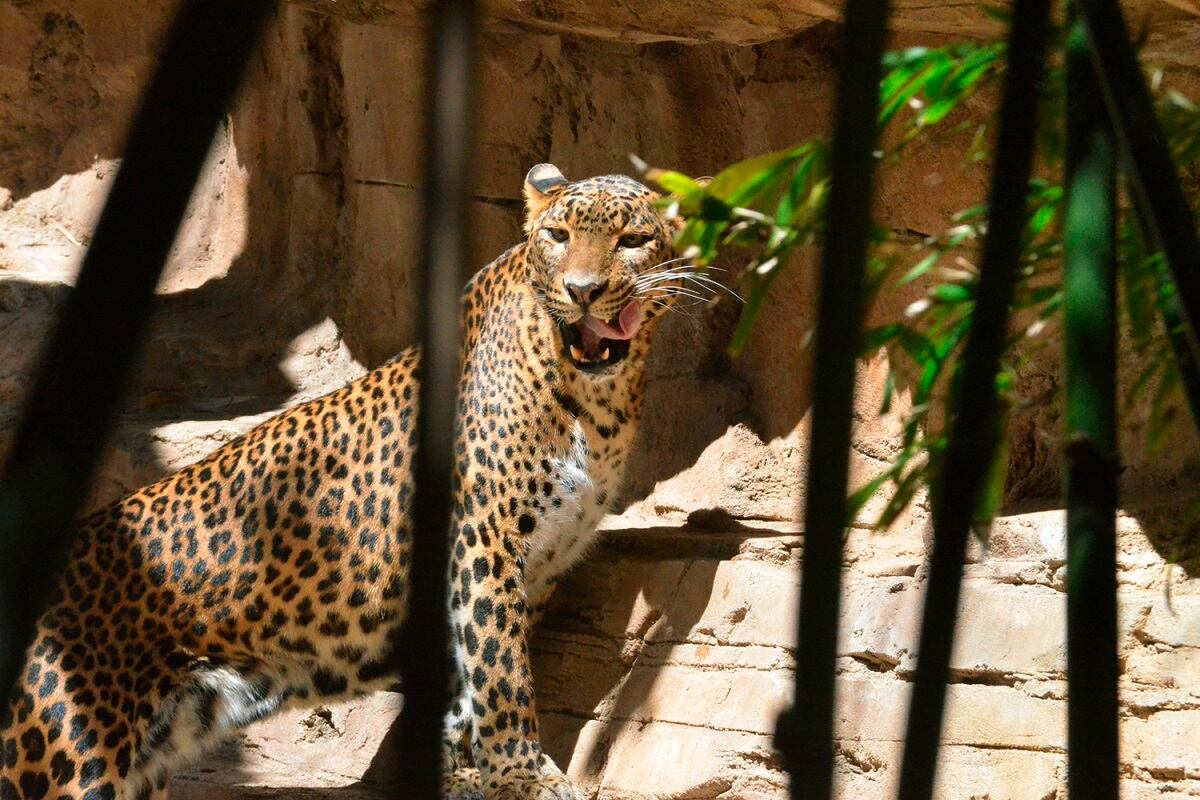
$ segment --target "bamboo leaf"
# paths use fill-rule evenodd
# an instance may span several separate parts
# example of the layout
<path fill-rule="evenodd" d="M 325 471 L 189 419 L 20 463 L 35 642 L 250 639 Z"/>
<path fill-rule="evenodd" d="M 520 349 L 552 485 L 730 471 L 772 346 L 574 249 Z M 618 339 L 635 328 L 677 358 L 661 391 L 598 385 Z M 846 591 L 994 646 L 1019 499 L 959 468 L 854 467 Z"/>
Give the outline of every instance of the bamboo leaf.
<path fill-rule="evenodd" d="M 920 467 L 913 469 L 902 479 L 898 483 L 897 488 L 877 520 L 874 527 L 878 530 L 885 530 L 891 527 L 909 505 L 919 488 L 926 483 L 926 470 Z"/>
<path fill-rule="evenodd" d="M 695 195 L 703 190 L 700 184 L 690 177 L 676 171 L 654 168 L 650 168 L 645 175 L 646 179 L 658 185 L 670 193 L 677 195 L 682 198 L 686 198 Z"/>
<path fill-rule="evenodd" d="M 1037 207 L 1032 215 L 1027 227 L 1027 232 L 1034 237 L 1041 235 L 1055 218 L 1057 214 L 1058 208 L 1056 204 L 1048 204 Z"/>
<path fill-rule="evenodd" d="M 861 352 L 865 355 L 869 355 L 896 338 L 904 332 L 905 328 L 901 323 L 891 323 L 871 329 L 864 334 Z"/>
<path fill-rule="evenodd" d="M 778 179 L 785 168 L 803 157 L 811 151 L 813 145 L 807 144 L 800 147 L 777 151 L 736 163 L 718 173 L 706 188 L 707 195 L 718 199 L 730 206 L 742 206 L 747 204 L 765 188 Z"/>
<path fill-rule="evenodd" d="M 891 468 L 877 476 L 866 484 L 855 491 L 847 498 L 846 505 L 847 525 L 852 524 L 859 512 L 865 505 L 888 481 L 893 480 L 897 472 L 895 468 Z"/>
<path fill-rule="evenodd" d="M 968 287 L 961 284 L 941 284 L 931 288 L 929 292 L 930 296 L 942 303 L 959 303 L 971 299 L 972 293 Z"/>
<path fill-rule="evenodd" d="M 898 111 L 903 107 L 920 91 L 924 78 L 928 77 L 932 67 L 930 66 L 900 87 L 890 96 L 885 98 L 881 105 L 878 120 L 880 127 L 887 125 Z"/>
<path fill-rule="evenodd" d="M 884 415 L 890 411 L 895 389 L 895 372 L 889 368 L 885 380 L 882 399 L 879 414 Z"/>
<path fill-rule="evenodd" d="M 763 278 L 756 277 L 754 284 L 748 291 L 737 326 L 731 339 L 728 349 L 729 354 L 735 357 L 742 352 L 753 330 L 754 324 L 760 314 L 769 287 L 773 280 L 773 275 L 778 273 L 773 273 Z"/>
<path fill-rule="evenodd" d="M 1159 452 L 1170 430 L 1177 414 L 1177 408 L 1171 402 L 1173 396 L 1177 393 L 1179 381 L 1178 373 L 1173 369 L 1164 369 L 1153 397 L 1150 415 L 1147 424 L 1147 446 L 1151 453 Z"/>
<path fill-rule="evenodd" d="M 938 263 L 942 255 L 941 251 L 935 250 L 923 258 L 909 270 L 897 281 L 897 285 L 906 285 L 916 280 L 922 276 Z"/>

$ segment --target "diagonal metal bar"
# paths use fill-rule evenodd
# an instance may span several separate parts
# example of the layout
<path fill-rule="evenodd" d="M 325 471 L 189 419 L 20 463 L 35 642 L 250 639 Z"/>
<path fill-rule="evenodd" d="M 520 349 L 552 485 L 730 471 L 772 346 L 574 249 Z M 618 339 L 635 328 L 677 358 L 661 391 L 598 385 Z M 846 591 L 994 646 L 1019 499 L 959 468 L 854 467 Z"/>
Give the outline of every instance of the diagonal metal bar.
<path fill-rule="evenodd" d="M 422 356 L 419 402 L 419 436 L 415 462 L 412 555 L 408 613 L 402 647 L 397 652 L 405 700 L 400 722 L 404 752 L 399 771 L 405 795 L 421 799 L 441 797 L 442 721 L 449 708 L 450 650 L 448 583 L 455 414 L 459 376 L 460 294 L 468 275 L 469 204 L 474 85 L 474 51 L 477 4 L 472 0 L 441 0 L 433 5 L 429 49 L 430 76 L 427 91 L 427 140 L 430 146 L 425 195 L 423 287 Z"/>
<path fill-rule="evenodd" d="M 984 245 L 972 327 L 965 349 L 947 450 L 932 497 L 934 535 L 920 636 L 918 665 L 911 698 L 898 796 L 904 800 L 929 800 L 933 791 L 966 544 L 973 516 L 996 450 L 997 428 L 996 378 L 1005 345 L 1009 310 L 1026 219 L 1026 198 L 1037 126 L 1039 96 L 1049 23 L 1049 0 L 1018 0 L 1013 6 L 1004 94 L 1001 105 L 989 205 L 989 231 Z"/>
<path fill-rule="evenodd" d="M 1067 576 L 1068 780 L 1070 796 L 1100 800 L 1117 800 L 1119 788 L 1118 759 L 1118 676 L 1116 582 L 1116 507 L 1117 489 L 1116 375 L 1115 144 L 1090 59 L 1087 30 L 1077 18 L 1070 25 L 1067 46 L 1066 130 L 1067 134 L 1064 292 L 1066 391 L 1066 477 L 1068 568 Z"/>
<path fill-rule="evenodd" d="M 1087 29 L 1093 65 L 1098 76 L 1098 85 L 1123 152 L 1123 167 L 1134 202 L 1143 209 L 1150 228 L 1165 256 L 1178 292 L 1178 308 L 1186 325 L 1182 330 L 1190 350 L 1192 363 L 1200 363 L 1200 343 L 1195 326 L 1200 323 L 1200 240 L 1197 235 L 1195 219 L 1182 188 L 1177 168 L 1172 159 L 1134 50 L 1121 10 L 1115 0 L 1078 0 L 1077 7 Z M 1200 409 L 1193 408 L 1193 415 L 1200 419 Z"/>
<path fill-rule="evenodd" d="M 813 403 L 812 437 L 805 505 L 805 549 L 803 563 L 795 706 L 780 717 L 776 740 L 791 774 L 792 797 L 827 800 L 832 794 L 833 758 L 832 746 L 836 656 L 855 361 L 859 350 L 864 292 L 864 271 L 870 227 L 870 211 L 882 57 L 890 4 L 884 0 L 848 0 L 841 35 L 832 160 L 832 183 L 827 207 L 814 373 L 820 377 Z"/>
<path fill-rule="evenodd" d="M 1157 289 L 1156 305 L 1162 320 L 1189 407 L 1194 425 L 1200 431 L 1200 364 L 1197 360 L 1198 353 L 1192 349 L 1193 336 L 1191 327 L 1185 322 L 1181 300 L 1175 284 L 1164 275 L 1160 274 Z"/>
<path fill-rule="evenodd" d="M 145 331 L 155 287 L 215 131 L 225 113 L 273 3 L 266 0 L 188 0 L 179 11 L 166 38 L 163 54 L 126 142 L 124 159 L 100 218 L 73 291 L 45 351 L 0 486 L 0 695 L 13 685 L 40 611 L 67 554 L 74 519 L 83 501 Z"/>
<path fill-rule="evenodd" d="M 1156 303 L 1189 407 L 1194 425 L 1200 431 L 1200 364 L 1192 347 L 1192 330 L 1184 321 L 1182 305 L 1175 283 L 1167 273 L 1158 272 L 1156 288 Z M 1149 211 L 1140 195 L 1132 194 L 1131 204 L 1138 227 L 1146 240 L 1155 243 L 1155 248 L 1162 250 Z"/>

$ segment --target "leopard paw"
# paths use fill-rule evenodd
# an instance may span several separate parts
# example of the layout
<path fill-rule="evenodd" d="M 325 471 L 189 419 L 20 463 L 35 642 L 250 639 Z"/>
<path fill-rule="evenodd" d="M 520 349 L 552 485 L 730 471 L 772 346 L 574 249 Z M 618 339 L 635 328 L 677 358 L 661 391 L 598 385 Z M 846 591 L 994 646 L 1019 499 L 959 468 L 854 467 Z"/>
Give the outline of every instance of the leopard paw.
<path fill-rule="evenodd" d="M 448 773 L 443 777 L 442 793 L 444 800 L 483 800 L 484 794 L 480 774 L 477 768 L 460 768 Z"/>
<path fill-rule="evenodd" d="M 484 788 L 484 796 L 489 800 L 585 800 L 585 796 L 579 791 L 571 781 L 556 768 L 551 767 L 538 773 L 530 773 L 522 771 L 490 776 Z"/>

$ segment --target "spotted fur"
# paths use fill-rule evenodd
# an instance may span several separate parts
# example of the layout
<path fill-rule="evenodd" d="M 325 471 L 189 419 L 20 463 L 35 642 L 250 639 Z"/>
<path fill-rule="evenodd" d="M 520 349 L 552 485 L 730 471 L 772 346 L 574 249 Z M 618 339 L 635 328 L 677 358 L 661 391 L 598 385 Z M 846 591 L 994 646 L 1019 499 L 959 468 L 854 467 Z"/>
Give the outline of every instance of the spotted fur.
<path fill-rule="evenodd" d="M 280 414 L 201 461 L 112 504 L 82 522 L 12 700 L 0 708 L 0 800 L 161 798 L 171 772 L 243 727 L 288 705 L 320 703 L 392 684 L 392 652 L 405 616 L 419 351 L 410 349 L 346 387 Z M 463 293 L 464 345 L 457 428 L 450 612 L 458 666 L 455 701 L 445 730 L 446 787 L 454 794 L 491 800 L 573 798 L 576 790 L 540 748 L 529 665 L 528 631 L 558 578 L 585 553 L 618 488 L 642 404 L 645 357 L 671 281 L 645 282 L 669 257 L 671 228 L 654 206 L 655 194 L 631 179 L 612 175 L 568 184 L 552 166 L 539 165 L 528 178 L 526 239 L 476 274 Z M 565 355 L 564 333 L 582 320 L 585 304 L 597 319 L 614 319 L 634 299 L 642 324 L 619 362 L 587 370 Z M 588 303 L 578 303 L 565 286 L 573 278 L 589 284 Z"/>

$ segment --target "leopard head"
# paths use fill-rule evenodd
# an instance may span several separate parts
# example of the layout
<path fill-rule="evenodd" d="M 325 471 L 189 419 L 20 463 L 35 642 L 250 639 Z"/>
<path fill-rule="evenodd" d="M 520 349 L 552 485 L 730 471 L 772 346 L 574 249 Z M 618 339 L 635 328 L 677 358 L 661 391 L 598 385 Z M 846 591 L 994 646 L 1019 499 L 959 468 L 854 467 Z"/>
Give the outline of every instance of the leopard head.
<path fill-rule="evenodd" d="M 569 182 L 555 166 L 541 163 L 529 170 L 524 187 L 526 218 L 526 261 L 535 295 L 558 326 L 564 358 L 579 371 L 593 376 L 613 375 L 629 354 L 631 342 L 646 334 L 674 296 L 672 236 L 675 228 L 655 204 L 660 195 L 631 178 L 615 174 Z"/>

